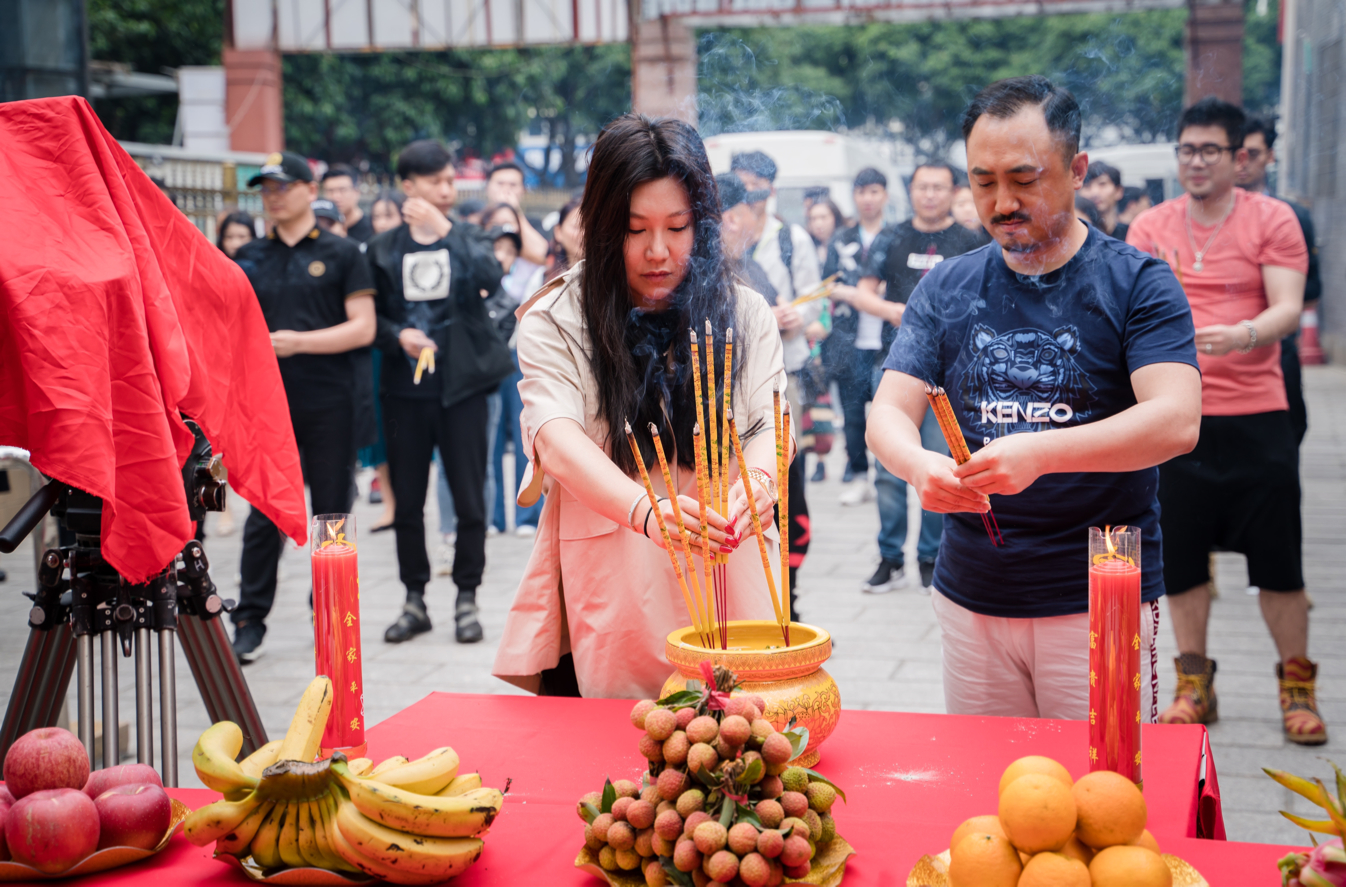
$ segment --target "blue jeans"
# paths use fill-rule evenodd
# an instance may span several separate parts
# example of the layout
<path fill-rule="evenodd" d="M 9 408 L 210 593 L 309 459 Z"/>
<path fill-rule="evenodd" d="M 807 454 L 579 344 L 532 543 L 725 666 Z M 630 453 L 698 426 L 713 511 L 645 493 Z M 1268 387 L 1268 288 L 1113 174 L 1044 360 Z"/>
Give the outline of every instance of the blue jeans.
<path fill-rule="evenodd" d="M 485 521 L 488 526 L 492 523 L 492 508 L 495 501 L 496 477 L 492 461 L 488 456 L 494 449 L 501 411 L 501 394 L 497 392 L 487 395 L 487 451 L 488 455 L 484 490 L 484 500 L 486 507 Z M 440 512 L 440 531 L 444 536 L 457 531 L 457 518 L 453 499 L 444 470 L 440 450 L 436 448 L 435 459 L 439 469 L 438 474 L 437 495 Z"/>
<path fill-rule="evenodd" d="M 875 482 L 880 520 L 878 543 L 881 555 L 887 561 L 901 566 L 904 562 L 903 548 L 908 532 L 907 483 L 891 473 L 876 459 L 876 477 Z M 939 549 L 943 523 L 941 514 L 922 510 L 921 526 L 917 544 L 918 561 L 934 562 Z M 932 410 L 927 409 L 920 428 L 921 441 L 924 449 L 948 455 L 948 448 Z M 873 390 L 877 390 L 883 369 L 877 369 Z"/>
<path fill-rule="evenodd" d="M 492 464 L 495 477 L 503 477 L 503 458 L 507 444 L 513 443 L 516 490 L 520 489 L 528 460 L 523 445 L 520 427 L 522 405 L 517 386 L 523 377 L 518 368 L 517 352 L 512 352 L 516 371 L 501 384 L 500 392 L 502 405 L 498 431 L 493 448 Z M 504 484 L 496 484 L 493 506 L 488 505 L 488 513 L 493 514 L 493 523 L 499 532 L 504 532 L 506 528 L 504 493 Z M 515 526 L 537 526 L 543 502 L 540 498 L 537 503 L 526 508 L 516 506 Z"/>

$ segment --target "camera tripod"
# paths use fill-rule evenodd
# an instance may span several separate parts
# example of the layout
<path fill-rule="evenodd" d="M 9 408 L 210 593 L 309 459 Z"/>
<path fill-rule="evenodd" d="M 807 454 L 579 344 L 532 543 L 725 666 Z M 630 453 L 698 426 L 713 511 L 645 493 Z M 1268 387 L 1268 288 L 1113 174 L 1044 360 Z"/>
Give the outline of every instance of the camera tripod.
<path fill-rule="evenodd" d="M 242 728 L 244 755 L 267 743 L 266 732 L 219 616 L 235 606 L 217 594 L 202 544 L 194 539 L 158 574 L 139 586 L 128 583 L 102 559 L 100 544 L 102 500 L 54 480 L 41 488 L 0 533 L 0 552 L 11 553 L 49 511 L 61 519 L 62 528 L 74 534 L 75 543 L 46 551 L 41 559 L 28 624 L 31 629 L 0 731 L 0 760 L 19 737 L 36 728 L 54 726 L 63 707 L 72 673 L 77 669 L 78 733 L 93 765 L 95 753 L 94 716 L 94 640 L 98 640 L 101 675 L 102 759 L 105 767 L 119 763 L 118 659 L 134 655 L 138 762 L 154 766 L 151 653 L 157 647 L 163 785 L 177 786 L 175 635 L 179 639 L 212 723 L 230 719 Z M 222 511 L 225 489 L 207 442 L 194 423 L 189 423 L 198 440 L 184 473 L 191 517 L 200 521 L 207 510 Z"/>

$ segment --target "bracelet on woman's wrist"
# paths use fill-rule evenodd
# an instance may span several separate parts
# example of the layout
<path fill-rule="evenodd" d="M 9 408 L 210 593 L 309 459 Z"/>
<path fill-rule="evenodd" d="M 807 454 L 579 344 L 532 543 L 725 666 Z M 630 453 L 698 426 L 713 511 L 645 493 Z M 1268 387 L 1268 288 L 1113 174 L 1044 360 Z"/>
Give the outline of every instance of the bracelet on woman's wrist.
<path fill-rule="evenodd" d="M 649 538 L 648 527 L 649 520 L 654 511 L 655 506 L 651 506 L 645 517 L 643 524 L 643 532 L 647 539 Z M 657 506 L 658 502 L 663 501 L 663 496 L 656 499 L 655 505 Z"/>
<path fill-rule="evenodd" d="M 628 528 L 634 531 L 634 513 L 641 501 L 647 500 L 647 493 L 641 492 L 632 502 L 628 510 L 628 519 L 627 517 Z"/>
<path fill-rule="evenodd" d="M 1236 348 L 1240 354 L 1247 354 L 1256 346 L 1257 340 L 1257 331 L 1252 321 L 1246 319 L 1239 322 L 1243 326 L 1248 330 L 1249 336 L 1248 346 Z"/>

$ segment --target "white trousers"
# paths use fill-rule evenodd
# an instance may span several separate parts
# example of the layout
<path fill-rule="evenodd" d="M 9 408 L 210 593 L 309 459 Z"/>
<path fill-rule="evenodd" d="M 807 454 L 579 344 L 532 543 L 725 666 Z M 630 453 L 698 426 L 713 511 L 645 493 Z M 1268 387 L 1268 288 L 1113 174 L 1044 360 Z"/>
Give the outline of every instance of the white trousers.
<path fill-rule="evenodd" d="M 1088 712 L 1088 614 L 1035 618 L 1011 618 L 980 615 L 963 607 L 933 589 L 932 602 L 942 635 L 943 685 L 948 714 L 1085 720 Z M 1141 719 L 1154 724 L 1158 713 L 1157 649 L 1155 641 L 1160 613 L 1156 602 L 1141 604 L 1141 676 L 1142 684 Z"/>

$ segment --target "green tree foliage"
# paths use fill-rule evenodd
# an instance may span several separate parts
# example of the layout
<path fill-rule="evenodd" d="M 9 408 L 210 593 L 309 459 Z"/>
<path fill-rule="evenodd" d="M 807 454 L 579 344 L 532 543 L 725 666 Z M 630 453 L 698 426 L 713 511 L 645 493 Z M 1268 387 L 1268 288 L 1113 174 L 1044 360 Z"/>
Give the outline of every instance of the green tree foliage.
<path fill-rule="evenodd" d="M 438 138 L 463 151 L 487 156 L 503 147 L 515 145 L 519 131 L 534 124 L 568 155 L 578 135 L 596 132 L 605 122 L 630 107 L 630 50 L 624 45 L 343 55 L 294 55 L 285 57 L 284 91 L 287 143 L 305 154 L 341 161 L 366 160 L 376 169 L 390 169 L 396 150 L 415 138 Z"/>
<path fill-rule="evenodd" d="M 219 64 L 222 41 L 224 0 L 87 0 L 89 23 L 90 57 L 95 60 L 125 63 L 140 72 L 160 73 L 163 68 Z M 105 126 L 119 139 L 155 143 L 170 143 L 173 136 L 178 104 L 176 95 L 154 96 L 98 100 L 94 107 Z"/>

